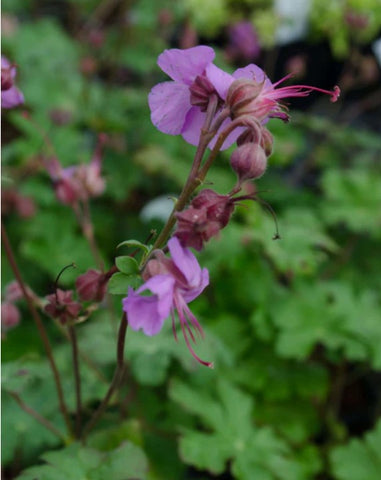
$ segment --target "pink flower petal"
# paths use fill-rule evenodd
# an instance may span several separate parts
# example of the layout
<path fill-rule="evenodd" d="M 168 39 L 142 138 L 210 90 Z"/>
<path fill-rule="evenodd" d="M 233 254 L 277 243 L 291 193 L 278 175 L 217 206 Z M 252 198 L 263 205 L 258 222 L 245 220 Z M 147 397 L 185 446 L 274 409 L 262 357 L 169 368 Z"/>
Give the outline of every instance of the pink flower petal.
<path fill-rule="evenodd" d="M 207 65 L 214 60 L 215 54 L 212 48 L 205 46 L 199 46 L 183 50 L 175 49 L 165 50 L 158 58 L 158 64 L 161 69 L 170 76 L 174 80 L 189 85 L 193 82 L 196 76 L 203 73 Z"/>
<path fill-rule="evenodd" d="M 158 300 L 156 296 L 148 297 L 142 297 L 138 295 L 130 288 L 127 298 L 123 299 L 123 310 L 127 313 L 128 322 L 131 328 L 136 331 L 142 329 L 146 335 L 152 336 L 160 332 L 165 319 L 158 313 L 157 308 Z"/>
<path fill-rule="evenodd" d="M 168 246 L 172 259 L 176 266 L 181 272 L 184 276 L 188 283 L 190 288 L 195 287 L 199 287 L 202 279 L 200 266 L 195 256 L 189 249 L 182 247 L 180 242 L 177 237 L 172 237 L 168 242 Z"/>
<path fill-rule="evenodd" d="M 144 333 L 151 336 L 157 334 L 161 329 L 166 318 L 169 316 L 173 301 L 175 279 L 168 275 L 157 275 L 149 280 L 138 289 L 135 294 L 132 288 L 129 288 L 128 295 L 123 301 L 123 309 L 127 314 L 129 324 L 133 330 L 143 329 Z M 149 296 L 144 296 L 138 295 L 147 290 L 151 291 L 155 295 Z"/>
<path fill-rule="evenodd" d="M 173 291 L 175 283 L 175 279 L 170 275 L 162 275 L 158 274 L 151 278 L 137 290 L 137 293 L 140 293 L 146 290 L 150 291 L 158 297 L 159 303 L 157 307 L 157 311 L 164 319 L 168 317 L 173 303 Z"/>
<path fill-rule="evenodd" d="M 190 102 L 190 94 L 188 86 L 177 82 L 165 82 L 159 84 L 152 88 L 148 98 L 149 106 L 151 110 L 151 119 L 154 125 L 161 131 L 168 134 L 175 135 L 180 134 L 184 125 L 186 116 L 191 107 Z"/>
<path fill-rule="evenodd" d="M 19 90 L 15 87 L 11 87 L 10 89 L 1 92 L 1 104 L 2 108 L 12 108 L 21 104 L 24 103 L 24 97 L 20 90 Z"/>
<path fill-rule="evenodd" d="M 186 141 L 192 145 L 198 146 L 199 141 L 202 127 L 205 121 L 205 113 L 201 111 L 198 107 L 191 107 L 187 114 L 181 134 Z"/>
<path fill-rule="evenodd" d="M 245 67 L 238 69 L 232 74 L 235 79 L 244 78 L 252 79 L 260 83 L 264 81 L 265 87 L 272 87 L 272 83 L 265 73 L 261 68 L 254 64 L 250 64 Z"/>
<path fill-rule="evenodd" d="M 213 64 L 209 64 L 206 68 L 206 75 L 213 85 L 220 97 L 225 101 L 227 94 L 228 90 L 231 84 L 235 79 L 233 76 L 225 72 Z"/>

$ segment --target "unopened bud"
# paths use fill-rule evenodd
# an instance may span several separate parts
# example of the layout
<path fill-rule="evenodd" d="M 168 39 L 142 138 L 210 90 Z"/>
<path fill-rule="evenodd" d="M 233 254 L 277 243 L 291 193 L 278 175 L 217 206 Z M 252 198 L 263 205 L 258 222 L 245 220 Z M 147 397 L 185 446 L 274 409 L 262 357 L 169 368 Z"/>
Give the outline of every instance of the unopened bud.
<path fill-rule="evenodd" d="M 192 202 L 192 206 L 197 209 L 205 208 L 207 213 L 207 217 L 209 221 L 213 221 L 217 222 L 221 225 L 221 229 L 225 227 L 229 221 L 234 209 L 234 206 L 229 196 L 217 194 L 217 193 L 210 189 L 204 189 L 194 198 Z"/>
<path fill-rule="evenodd" d="M 243 78 L 234 81 L 231 85 L 228 91 L 226 102 L 230 110 L 230 115 L 232 119 L 234 119 L 240 116 L 248 114 L 257 114 L 258 104 L 257 99 L 263 88 L 264 83 L 259 83 L 254 80 Z"/>
<path fill-rule="evenodd" d="M 189 88 L 191 93 L 190 102 L 193 106 L 197 106 L 200 107 L 201 111 L 205 112 L 207 109 L 211 95 L 215 92 L 215 88 L 209 80 L 205 75 L 200 75 L 195 78 L 193 84 Z"/>
<path fill-rule="evenodd" d="M 240 184 L 246 180 L 259 178 L 264 174 L 267 164 L 267 157 L 265 152 L 259 144 L 251 143 L 245 143 L 237 148 L 233 153 L 230 160 L 232 168 L 238 176 L 238 180 Z"/>
<path fill-rule="evenodd" d="M 210 189 L 204 189 L 192 201 L 190 207 L 183 211 L 176 214 L 178 224 L 175 234 L 179 239 L 184 247 L 192 247 L 199 251 L 202 249 L 204 243 L 214 236 L 218 235 L 219 231 L 226 226 L 230 219 L 234 209 L 234 203 L 229 196 L 220 195 Z"/>
<path fill-rule="evenodd" d="M 20 314 L 18 309 L 13 303 L 9 302 L 5 302 L 1 304 L 1 324 L 4 330 L 6 331 L 18 325 L 20 321 Z"/>
<path fill-rule="evenodd" d="M 256 129 L 248 128 L 238 137 L 237 141 L 237 145 L 240 146 L 247 143 L 259 143 L 262 148 L 263 148 L 268 158 L 271 154 L 273 149 L 273 137 L 271 133 L 266 128 L 262 126 L 260 130 L 261 135 L 258 140 L 258 133 Z"/>
<path fill-rule="evenodd" d="M 5 298 L 6 302 L 13 302 L 19 300 L 24 297 L 23 296 L 23 292 L 21 288 L 19 283 L 15 280 L 14 280 L 6 286 L 5 293 Z"/>
<path fill-rule="evenodd" d="M 101 272 L 93 269 L 89 269 L 85 274 L 81 275 L 77 278 L 75 283 L 77 292 L 79 297 L 83 301 L 93 301 L 98 302 L 102 301 L 105 295 L 106 291 L 107 279 L 105 275 Z"/>

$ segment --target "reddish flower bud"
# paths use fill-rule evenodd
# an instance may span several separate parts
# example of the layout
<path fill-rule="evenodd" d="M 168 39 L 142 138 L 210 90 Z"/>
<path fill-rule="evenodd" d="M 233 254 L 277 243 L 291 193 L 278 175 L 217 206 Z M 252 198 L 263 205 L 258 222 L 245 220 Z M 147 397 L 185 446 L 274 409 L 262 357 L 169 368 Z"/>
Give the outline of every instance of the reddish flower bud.
<path fill-rule="evenodd" d="M 259 144 L 251 143 L 245 143 L 237 148 L 233 153 L 230 160 L 232 169 L 234 170 L 238 178 L 239 184 L 246 180 L 259 178 L 264 174 L 267 164 L 267 157 L 265 152 Z"/>
<path fill-rule="evenodd" d="M 267 157 L 271 155 L 273 147 L 273 137 L 269 130 L 262 126 L 260 129 L 261 135 L 259 141 L 260 146 L 264 149 Z M 237 142 L 238 146 L 248 143 L 258 143 L 258 137 L 257 130 L 251 129 L 253 128 L 248 128 L 238 137 Z"/>
<path fill-rule="evenodd" d="M 199 251 L 203 248 L 203 243 L 207 241 L 212 237 L 217 235 L 221 229 L 225 227 L 229 221 L 234 209 L 234 201 L 228 196 L 220 195 L 209 189 L 204 189 L 193 200 L 189 208 L 176 214 L 178 222 L 175 234 L 179 239 L 184 247 L 192 247 Z"/>
<path fill-rule="evenodd" d="M 53 318 L 58 319 L 61 324 L 66 324 L 76 319 L 81 309 L 82 308 L 80 304 L 72 299 L 72 291 L 64 291 L 58 288 L 55 293 L 47 296 L 48 303 L 44 309 L 47 314 Z"/>
<path fill-rule="evenodd" d="M 218 222 L 221 226 L 221 228 L 225 227 L 229 221 L 234 209 L 234 206 L 232 200 L 229 196 L 217 194 L 217 193 L 210 189 L 204 189 L 195 197 L 191 203 L 194 208 L 205 208 L 207 213 L 207 217 L 208 221 L 213 221 Z"/>
<path fill-rule="evenodd" d="M 2 328 L 6 331 L 18 325 L 20 321 L 20 313 L 17 307 L 12 303 L 7 301 L 1 304 L 1 322 Z"/>
<path fill-rule="evenodd" d="M 193 83 L 189 88 L 191 94 L 190 101 L 191 105 L 200 107 L 200 111 L 205 112 L 207 109 L 211 95 L 216 92 L 216 91 L 213 85 L 205 75 L 198 75 L 195 79 Z"/>
<path fill-rule="evenodd" d="M 5 292 L 5 296 L 6 302 L 13 302 L 19 300 L 23 297 L 23 293 L 19 284 L 16 280 L 14 280 L 6 286 Z"/>
<path fill-rule="evenodd" d="M 259 118 L 260 116 L 258 109 L 259 106 L 257 100 L 261 93 L 264 85 L 264 82 L 259 83 L 253 80 L 242 78 L 234 81 L 231 85 L 228 91 L 226 102 L 230 109 L 232 120 L 243 115 L 250 114 Z"/>
<path fill-rule="evenodd" d="M 107 277 L 101 272 L 93 269 L 89 269 L 85 274 L 81 275 L 77 278 L 75 283 L 77 292 L 79 297 L 82 301 L 93 301 L 98 302 L 102 301 L 105 295 L 106 291 L 107 281 Z"/>

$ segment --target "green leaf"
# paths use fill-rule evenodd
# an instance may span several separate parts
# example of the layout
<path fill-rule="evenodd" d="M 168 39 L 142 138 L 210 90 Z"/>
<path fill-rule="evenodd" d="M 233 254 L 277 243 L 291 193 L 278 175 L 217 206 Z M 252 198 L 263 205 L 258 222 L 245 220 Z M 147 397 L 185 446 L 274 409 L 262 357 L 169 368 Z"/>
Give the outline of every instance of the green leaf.
<path fill-rule="evenodd" d="M 138 248 L 143 250 L 145 254 L 148 254 L 150 250 L 150 247 L 144 244 L 139 241 L 135 240 L 126 240 L 117 245 L 117 248 L 119 248 L 123 246 L 126 246 L 132 248 Z"/>
<path fill-rule="evenodd" d="M 140 275 L 134 274 L 126 275 L 125 273 L 117 272 L 110 279 L 108 285 L 108 289 L 109 293 L 119 295 L 126 295 L 129 287 L 136 288 L 140 285 L 141 281 Z"/>
<path fill-rule="evenodd" d="M 116 257 L 115 261 L 116 265 L 120 272 L 125 274 L 128 275 L 138 274 L 139 273 L 139 269 L 137 261 L 133 258 L 129 256 L 118 256 L 120 257 Z"/>
<path fill-rule="evenodd" d="M 381 214 L 380 203 L 381 205 L 381 186 L 379 181 L 380 171 L 367 170 L 362 167 L 345 170 L 337 169 L 330 169 L 325 171 L 322 180 L 322 184 L 326 199 L 321 205 L 323 214 L 327 222 L 331 224 L 344 223 L 350 229 L 357 232 L 369 232 L 377 238 L 380 236 Z"/>
<path fill-rule="evenodd" d="M 333 449 L 330 455 L 330 460 L 333 472 L 335 476 L 338 480 L 357 480 L 361 479 L 372 480 L 379 480 L 381 469 L 381 453 L 380 449 L 381 441 L 381 421 L 379 421 L 373 431 L 367 433 L 363 439 L 352 439 L 347 445 L 339 446 Z"/>
<path fill-rule="evenodd" d="M 61 450 L 52 452 L 45 453 L 42 457 L 46 464 L 39 466 L 32 467 L 27 469 L 18 476 L 16 480 L 34 480 L 37 478 L 40 480 L 62 480 L 66 479 L 75 480 L 103 480 L 107 478 L 115 480 L 123 480 L 135 477 L 142 478 L 146 475 L 148 464 L 145 456 L 140 448 L 127 441 L 116 449 L 106 452 L 101 452 L 92 448 L 84 447 L 77 444 L 73 444 Z"/>
<path fill-rule="evenodd" d="M 220 474 L 225 470 L 227 463 L 231 461 L 231 469 L 236 478 L 242 480 L 253 480 L 253 471 L 257 478 L 268 480 L 280 479 L 285 480 L 301 480 L 309 478 L 311 474 L 319 469 L 319 462 L 315 451 L 314 462 L 298 459 L 284 440 L 277 436 L 270 427 L 256 427 L 252 419 L 254 404 L 252 398 L 235 387 L 231 382 L 218 378 L 215 394 L 206 393 L 199 388 L 194 388 L 178 381 L 173 382 L 170 388 L 170 395 L 173 400 L 179 403 L 190 412 L 198 416 L 204 426 L 210 433 L 203 433 L 187 428 L 183 429 L 180 441 L 180 453 L 184 461 L 200 469 L 206 469 L 215 474 Z"/>

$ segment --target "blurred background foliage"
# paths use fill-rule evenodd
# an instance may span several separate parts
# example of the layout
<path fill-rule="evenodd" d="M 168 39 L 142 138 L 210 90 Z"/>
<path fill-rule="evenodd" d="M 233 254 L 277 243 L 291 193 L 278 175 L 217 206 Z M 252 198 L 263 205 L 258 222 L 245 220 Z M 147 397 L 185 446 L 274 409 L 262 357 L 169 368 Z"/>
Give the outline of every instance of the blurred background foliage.
<path fill-rule="evenodd" d="M 210 270 L 211 286 L 192 306 L 206 330 L 206 339 L 196 349 L 202 358 L 215 361 L 214 371 L 195 365 L 182 341 L 174 343 L 170 325 L 152 339 L 128 330 L 126 348 L 128 368 L 119 396 L 86 445 L 63 445 L 17 406 L 9 392 L 14 392 L 56 425 L 61 426 L 52 378 L 30 315 L 23 301 L 18 304 L 23 316 L 17 328 L 3 333 L 2 461 L 4 479 L 58 480 L 147 478 L 153 480 L 175 479 L 304 480 L 378 480 L 381 470 L 381 374 L 381 302 L 380 55 L 376 40 L 381 31 L 380 0 L 321 0 L 290 2 L 254 0 L 3 0 L 3 53 L 18 65 L 18 83 L 26 98 L 24 107 L 2 114 L 3 217 L 24 278 L 41 298 L 52 292 L 54 279 L 62 267 L 74 261 L 78 268 L 66 271 L 59 282 L 66 288 L 73 288 L 75 278 L 96 263 L 70 209 L 58 203 L 42 160 L 56 156 L 64 166 L 89 162 L 99 133 L 108 134 L 102 168 L 107 185 L 104 195 L 90 204 L 96 237 L 108 268 L 113 264 L 117 245 L 128 237 L 144 241 L 152 228 L 160 229 L 168 208 L 162 199 L 178 193 L 188 173 L 195 149 L 179 138 L 160 134 L 150 122 L 147 95 L 152 86 L 165 78 L 156 65 L 157 55 L 167 47 L 187 48 L 205 42 L 217 50 L 217 65 L 230 70 L 256 61 L 274 81 L 294 70 L 297 82 L 329 88 L 338 83 L 342 89 L 342 99 L 334 105 L 316 95 L 290 102 L 291 123 L 286 125 L 272 119 L 268 125 L 276 140 L 267 173 L 255 186 L 276 211 L 282 240 L 273 242 L 274 220 L 258 203 L 238 206 L 233 222 L 199 255 L 200 263 Z M 104 395 L 115 364 L 115 325 L 103 308 L 78 327 L 84 400 L 88 413 Z M 69 345 L 53 321 L 46 319 L 70 408 L 75 404 Z M 220 193 L 227 193 L 235 180 L 229 166 L 229 152 L 222 153 L 207 178 Z M 15 194 L 26 200 L 27 209 L 15 210 L 6 199 Z M 13 278 L 7 259 L 3 258 L 3 289 Z M 114 308 L 119 317 L 121 296 L 115 296 Z"/>

